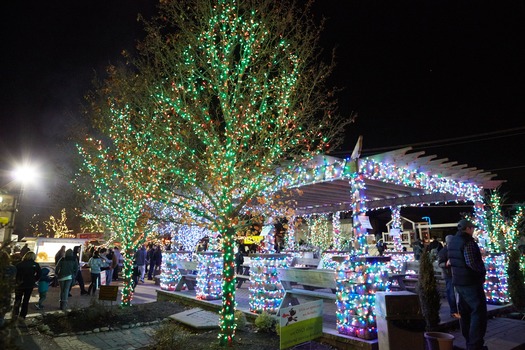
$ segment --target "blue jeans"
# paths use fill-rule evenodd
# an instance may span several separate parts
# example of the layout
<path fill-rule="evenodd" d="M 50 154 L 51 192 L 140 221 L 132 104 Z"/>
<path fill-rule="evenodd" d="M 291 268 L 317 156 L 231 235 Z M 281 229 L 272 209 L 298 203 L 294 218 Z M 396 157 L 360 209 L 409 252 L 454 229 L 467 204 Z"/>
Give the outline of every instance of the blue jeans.
<path fill-rule="evenodd" d="M 452 283 L 452 279 L 448 278 L 450 279 L 445 279 L 446 285 L 446 295 L 450 310 L 450 314 L 457 313 L 458 311 L 456 300 L 455 296 L 454 287 Z"/>
<path fill-rule="evenodd" d="M 93 295 L 100 286 L 101 276 L 100 278 L 100 273 L 91 273 L 91 283 L 87 292 L 91 294 L 92 291 Z"/>
<path fill-rule="evenodd" d="M 59 281 L 60 289 L 60 309 L 62 310 L 66 308 L 67 308 L 68 296 L 73 279 L 69 279 L 67 280 Z"/>
<path fill-rule="evenodd" d="M 459 312 L 461 316 L 460 323 L 462 333 L 466 340 L 467 350 L 478 350 L 482 349 L 487 326 L 487 308 L 485 292 L 484 293 L 483 285 L 460 286 L 454 286 L 459 295 Z"/>
<path fill-rule="evenodd" d="M 111 284 L 113 276 L 114 270 L 112 269 L 107 269 L 106 271 L 105 269 L 106 277 L 106 284 L 104 285 L 109 286 Z"/>

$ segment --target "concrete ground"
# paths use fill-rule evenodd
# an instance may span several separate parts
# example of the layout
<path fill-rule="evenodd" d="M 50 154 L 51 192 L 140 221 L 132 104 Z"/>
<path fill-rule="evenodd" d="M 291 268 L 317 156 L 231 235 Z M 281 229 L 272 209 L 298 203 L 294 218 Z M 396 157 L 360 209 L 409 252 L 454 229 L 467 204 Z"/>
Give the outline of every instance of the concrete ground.
<path fill-rule="evenodd" d="M 127 350 L 137 349 L 151 342 L 151 336 L 157 326 L 147 326 L 116 331 L 70 336 L 49 338 L 41 335 L 32 328 L 21 325 L 12 330 L 17 338 L 17 343 L 23 350 L 56 350 L 61 349 L 68 350 L 76 348 L 86 350 L 91 349 L 118 350 L 123 349 Z M 525 350 L 525 321 L 515 320 L 504 318 L 491 318 L 488 323 L 488 329 L 486 338 L 486 344 L 490 350 Z M 26 323 L 30 323 L 32 318 L 44 312 L 59 311 L 59 288 L 50 288 L 44 311 L 36 310 L 34 305 L 38 300 L 38 293 L 35 289 L 32 296 Z M 161 289 L 151 281 L 147 281 L 143 284 L 139 283 L 137 287 L 133 303 L 138 304 L 157 301 L 157 292 Z M 442 323 L 449 333 L 455 336 L 454 345 L 456 349 L 465 349 L 465 343 L 460 332 L 458 322 L 450 317 L 444 306 L 441 311 Z M 90 305 L 93 296 L 81 296 L 79 288 L 75 285 L 69 303 L 69 307 L 86 307 Z M 241 309 L 248 294 L 248 283 L 237 292 L 238 303 Z M 325 328 L 333 329 L 334 336 L 338 336 L 335 330 L 335 317 L 328 317 L 325 321 Z M 177 293 L 187 298 L 192 299 L 191 291 Z M 489 305 L 490 313 L 495 313 L 501 308 Z M 208 304 L 220 305 L 220 301 L 213 301 Z M 112 282 L 112 285 L 121 285 L 121 282 Z M 330 310 L 332 306 L 328 305 L 325 309 Z M 170 293 L 162 290 L 162 294 Z"/>
<path fill-rule="evenodd" d="M 30 301 L 29 310 L 26 320 L 27 325 L 19 324 L 12 330 L 17 340 L 17 345 L 24 350 L 56 350 L 61 349 L 68 350 L 72 349 L 93 350 L 97 349 L 112 350 L 129 350 L 141 348 L 152 341 L 151 336 L 157 326 L 153 325 L 108 332 L 93 333 L 85 335 L 58 337 L 51 338 L 39 334 L 33 327 L 27 327 L 34 317 L 45 312 L 59 312 L 59 287 L 50 287 L 47 298 L 44 304 L 45 310 L 37 310 L 34 306 L 38 300 L 38 292 L 35 287 Z M 145 280 L 145 283 L 139 283 L 136 288 L 132 304 L 140 304 L 156 301 L 158 286 L 152 281 Z M 80 288 L 76 285 L 72 290 L 72 297 L 70 297 L 68 307 L 73 308 L 87 308 L 96 296 L 80 295 Z M 117 302 L 101 301 L 109 305 L 118 303 L 120 299 L 120 287 Z M 116 281 L 112 285 L 122 286 L 122 281 Z M 8 320 L 11 315 L 6 315 Z"/>

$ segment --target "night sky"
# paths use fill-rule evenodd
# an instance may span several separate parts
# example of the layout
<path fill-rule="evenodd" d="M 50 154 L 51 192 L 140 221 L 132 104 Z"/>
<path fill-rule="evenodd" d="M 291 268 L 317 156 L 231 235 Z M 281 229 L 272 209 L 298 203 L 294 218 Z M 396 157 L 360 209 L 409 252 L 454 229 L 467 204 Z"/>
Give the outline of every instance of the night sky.
<path fill-rule="evenodd" d="M 340 113 L 347 115 L 358 112 L 357 120 L 347 131 L 345 143 L 336 156 L 349 155 L 359 135 L 364 135 L 363 156 L 407 146 L 495 173 L 508 182 L 501 188 L 511 201 L 525 202 L 525 147 L 522 141 L 525 135 L 525 39 L 525 6 L 523 1 L 443 1 L 317 0 L 316 15 L 328 17 L 322 43 L 327 53 L 336 46 L 337 66 L 332 82 L 343 89 L 339 101 Z M 44 178 L 40 187 L 27 188 L 22 210 L 59 213 L 60 203 L 44 200 L 61 180 L 54 169 L 68 162 L 72 149 L 64 131 L 79 120 L 80 106 L 95 74 L 103 76 L 106 65 L 121 60 L 120 51 L 133 49 L 136 39 L 142 35 L 141 24 L 137 22 L 137 12 L 149 17 L 155 10 L 156 0 L 64 0 L 34 1 L 2 1 L 2 60 L 0 82 L 0 151 L 2 155 L 1 170 L 11 169 L 14 161 L 29 159 L 40 164 Z"/>

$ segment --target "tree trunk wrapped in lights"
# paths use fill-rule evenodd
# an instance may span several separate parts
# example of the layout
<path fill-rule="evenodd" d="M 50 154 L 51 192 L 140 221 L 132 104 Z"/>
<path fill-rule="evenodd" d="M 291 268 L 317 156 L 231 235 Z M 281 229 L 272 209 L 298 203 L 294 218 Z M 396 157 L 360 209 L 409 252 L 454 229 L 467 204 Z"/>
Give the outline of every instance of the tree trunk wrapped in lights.
<path fill-rule="evenodd" d="M 103 92 L 113 95 L 104 125 L 123 123 L 128 129 L 105 135 L 135 142 L 125 149 L 134 155 L 123 167 L 135 167 L 137 173 L 125 181 L 136 181 L 138 189 L 130 200 L 138 202 L 144 198 L 146 186 L 142 179 L 148 178 L 153 184 L 149 189 L 150 198 L 174 207 L 181 215 L 180 221 L 204 226 L 219 235 L 223 257 L 223 305 L 219 340 L 222 345 L 232 343 L 235 333 L 235 306 L 234 247 L 236 234 L 250 224 L 248 219 L 260 214 L 269 217 L 289 216 L 295 214 L 282 206 L 286 196 L 285 179 L 309 159 L 336 146 L 345 127 L 350 121 L 336 115 L 333 91 L 326 88 L 326 79 L 334 66 L 320 63 L 319 28 L 308 13 L 311 3 L 302 11 L 288 1 L 258 0 L 168 0 L 161 2 L 159 16 L 146 25 L 147 37 L 138 45 L 140 56 L 135 60 L 129 58 L 129 69 L 111 67 L 109 83 Z M 134 166 L 135 156 L 140 164 Z"/>

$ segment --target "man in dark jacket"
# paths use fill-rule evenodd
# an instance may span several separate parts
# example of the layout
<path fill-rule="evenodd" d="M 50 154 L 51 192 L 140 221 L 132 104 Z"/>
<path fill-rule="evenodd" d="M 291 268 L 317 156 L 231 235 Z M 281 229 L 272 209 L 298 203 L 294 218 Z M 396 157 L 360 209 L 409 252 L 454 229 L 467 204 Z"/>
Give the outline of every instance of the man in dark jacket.
<path fill-rule="evenodd" d="M 22 261 L 16 265 L 16 276 L 15 299 L 12 314 L 12 319 L 15 320 L 20 316 L 24 320 L 28 311 L 28 306 L 31 295 L 36 282 L 41 278 L 41 268 L 39 264 L 35 262 L 36 256 L 34 252 L 27 252 L 24 256 Z"/>
<path fill-rule="evenodd" d="M 144 245 L 142 245 L 136 252 L 134 258 L 135 261 L 138 268 L 139 274 L 139 278 L 140 282 L 144 283 L 145 268 L 147 255 L 146 249 Z"/>
<path fill-rule="evenodd" d="M 162 261 L 162 253 L 161 249 L 159 245 L 157 245 L 153 251 L 150 258 L 149 265 L 148 280 L 153 280 L 156 274 L 156 270 L 160 272 Z"/>
<path fill-rule="evenodd" d="M 463 219 L 458 222 L 458 233 L 453 237 L 448 246 L 448 256 L 452 269 L 452 278 L 453 284 L 459 296 L 459 305 L 460 321 L 462 333 L 466 340 L 467 350 L 480 350 L 486 348 L 483 346 L 487 325 L 487 311 L 486 298 L 483 285 L 485 280 L 486 271 L 479 247 L 473 238 L 475 225 L 466 219 Z"/>

